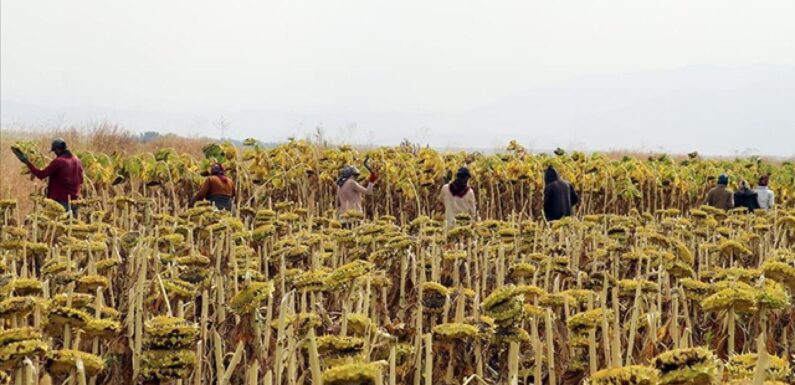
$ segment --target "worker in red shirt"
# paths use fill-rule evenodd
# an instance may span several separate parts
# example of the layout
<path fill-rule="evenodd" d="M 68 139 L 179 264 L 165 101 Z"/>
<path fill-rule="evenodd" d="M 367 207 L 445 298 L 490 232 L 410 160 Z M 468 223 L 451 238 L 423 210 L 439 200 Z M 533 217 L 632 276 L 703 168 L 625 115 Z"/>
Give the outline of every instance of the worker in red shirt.
<path fill-rule="evenodd" d="M 80 194 L 80 189 L 83 182 L 83 170 L 81 161 L 68 150 L 65 141 L 61 139 L 53 139 L 51 146 L 51 150 L 56 156 L 45 169 L 39 169 L 29 161 L 26 155 L 19 151 L 13 151 L 18 159 L 27 165 L 32 175 L 40 179 L 48 178 L 47 197 L 60 203 L 66 210 L 71 211 L 74 217 L 77 213 L 77 209 L 70 204 L 71 201 L 79 198 Z"/>

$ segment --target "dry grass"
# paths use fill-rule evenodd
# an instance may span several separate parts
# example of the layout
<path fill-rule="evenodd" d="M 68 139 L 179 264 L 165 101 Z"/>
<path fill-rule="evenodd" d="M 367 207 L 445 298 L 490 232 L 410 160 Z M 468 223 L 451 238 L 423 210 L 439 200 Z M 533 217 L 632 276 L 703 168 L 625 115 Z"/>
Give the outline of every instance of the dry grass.
<path fill-rule="evenodd" d="M 63 138 L 72 150 L 79 151 L 100 151 L 110 153 L 118 152 L 128 154 L 134 154 L 144 152 L 152 152 L 164 147 L 174 148 L 178 153 L 187 153 L 198 158 L 203 156 L 201 150 L 211 140 L 205 139 L 181 137 L 173 134 L 163 135 L 150 141 L 143 142 L 139 136 L 116 125 L 104 123 L 89 127 L 74 127 L 63 129 L 23 131 L 4 129 L 0 130 L 0 171 L 0 198 L 19 198 L 22 212 L 27 213 L 31 207 L 26 197 L 36 190 L 46 186 L 46 181 L 33 180 L 28 176 L 20 174 L 21 166 L 10 150 L 10 146 L 15 142 L 21 140 L 26 140 L 36 142 L 43 153 L 47 151 L 53 138 Z"/>

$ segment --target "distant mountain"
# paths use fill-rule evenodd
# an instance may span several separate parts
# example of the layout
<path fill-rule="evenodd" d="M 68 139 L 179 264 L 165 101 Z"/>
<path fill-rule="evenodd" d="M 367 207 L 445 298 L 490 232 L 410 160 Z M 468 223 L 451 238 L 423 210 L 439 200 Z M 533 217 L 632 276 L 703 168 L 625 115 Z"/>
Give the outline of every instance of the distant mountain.
<path fill-rule="evenodd" d="M 461 111 L 378 111 L 349 109 L 345 111 L 289 111 L 264 109 L 235 111 L 144 111 L 91 107 L 39 106 L 3 100 L 0 118 L 3 127 L 79 124 L 100 120 L 109 120 L 137 131 L 156 131 L 208 137 L 232 136 L 239 139 L 253 137 L 270 142 L 312 135 L 320 125 L 328 140 L 362 145 L 399 143 L 404 138 L 438 147 L 501 149 L 513 138 L 532 149 L 571 148 L 589 150 L 629 149 L 643 151 L 666 151 L 682 153 L 697 149 L 701 154 L 714 155 L 757 154 L 795 157 L 795 65 L 759 65 L 738 67 L 696 66 L 667 70 L 585 77 L 532 89 L 502 98 L 479 108 Z M 228 132 L 221 134 L 214 124 L 222 115 L 230 124 Z"/>

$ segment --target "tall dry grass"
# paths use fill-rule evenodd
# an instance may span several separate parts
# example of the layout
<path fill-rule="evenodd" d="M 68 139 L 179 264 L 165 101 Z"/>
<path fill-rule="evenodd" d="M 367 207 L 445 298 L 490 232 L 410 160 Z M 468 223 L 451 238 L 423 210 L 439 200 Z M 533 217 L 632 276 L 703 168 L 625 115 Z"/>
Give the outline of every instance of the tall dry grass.
<path fill-rule="evenodd" d="M 20 173 L 23 167 L 10 150 L 11 145 L 20 140 L 31 141 L 35 142 L 43 153 L 48 151 L 53 138 L 63 138 L 71 150 L 78 151 L 101 151 L 109 154 L 116 152 L 128 154 L 135 154 L 145 152 L 152 152 L 164 147 L 174 148 L 178 153 L 186 153 L 196 157 L 202 157 L 201 148 L 212 141 L 208 139 L 183 137 L 171 134 L 162 135 L 152 140 L 143 141 L 140 136 L 115 124 L 101 123 L 93 126 L 83 127 L 72 127 L 47 130 L 28 130 L 0 129 L 0 198 L 15 198 L 19 200 L 20 207 L 23 213 L 28 213 L 32 206 L 27 198 L 33 192 L 46 186 L 46 181 L 40 181 Z"/>

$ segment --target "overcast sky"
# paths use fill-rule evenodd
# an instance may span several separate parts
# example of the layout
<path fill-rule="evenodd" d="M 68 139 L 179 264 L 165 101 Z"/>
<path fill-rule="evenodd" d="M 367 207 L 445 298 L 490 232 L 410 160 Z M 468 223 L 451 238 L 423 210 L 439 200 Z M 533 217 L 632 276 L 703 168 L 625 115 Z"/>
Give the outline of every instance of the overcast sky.
<path fill-rule="evenodd" d="M 5 0 L 1 1 L 0 74 L 4 127 L 37 123 L 36 107 L 42 116 L 55 113 L 63 124 L 106 118 L 139 131 L 151 128 L 187 134 L 213 135 L 213 121 L 224 115 L 230 123 L 229 135 L 270 140 L 304 134 L 320 123 L 344 139 L 382 143 L 406 136 L 440 145 L 476 146 L 495 144 L 477 139 L 487 129 L 498 141 L 516 135 L 540 148 L 580 146 L 592 149 L 643 147 L 656 148 L 656 137 L 663 149 L 686 150 L 660 130 L 646 133 L 641 144 L 619 128 L 614 142 L 590 143 L 596 132 L 624 125 L 613 117 L 557 124 L 571 116 L 592 113 L 576 110 L 559 112 L 548 127 L 535 120 L 525 133 L 521 128 L 541 107 L 529 105 L 524 111 L 520 101 L 544 99 L 543 90 L 565 88 L 574 93 L 597 78 L 610 95 L 610 80 L 639 75 L 643 79 L 707 68 L 726 69 L 728 78 L 749 76 L 743 84 L 760 96 L 795 101 L 795 1 L 789 0 L 666 0 L 464 1 L 460 0 L 220 1 L 161 1 Z M 722 131 L 721 119 L 707 119 L 698 126 L 706 133 L 689 147 L 704 147 L 717 153 L 751 149 L 788 156 L 794 151 L 781 145 L 744 142 L 738 131 L 736 141 L 714 146 L 708 140 Z M 781 109 L 758 111 L 777 116 L 760 121 L 768 129 L 795 143 L 795 108 L 783 104 Z M 481 110 L 503 103 L 514 104 L 497 128 Z M 654 95 L 637 95 L 613 112 L 663 96 L 664 90 Z M 634 123 L 659 119 L 633 107 Z M 756 81 L 772 64 L 779 78 Z M 741 108 L 745 101 L 733 99 L 727 109 Z M 731 129 L 742 130 L 755 123 L 751 115 L 747 122 Z M 461 133 L 459 140 L 443 139 Z M 770 105 L 755 97 L 756 105 Z"/>

